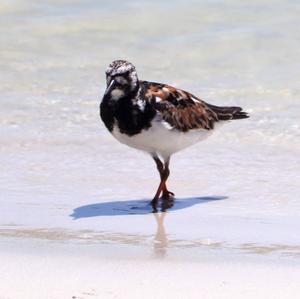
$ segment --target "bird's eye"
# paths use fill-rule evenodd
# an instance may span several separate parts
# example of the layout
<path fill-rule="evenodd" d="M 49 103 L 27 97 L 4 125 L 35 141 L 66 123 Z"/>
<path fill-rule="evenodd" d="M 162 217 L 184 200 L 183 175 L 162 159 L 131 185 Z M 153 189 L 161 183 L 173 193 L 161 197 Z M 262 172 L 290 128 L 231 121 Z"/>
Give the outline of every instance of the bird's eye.
<path fill-rule="evenodd" d="M 125 78 L 123 74 L 118 76 L 117 76 L 114 78 L 119 84 L 124 85 L 128 83 L 128 80 Z"/>

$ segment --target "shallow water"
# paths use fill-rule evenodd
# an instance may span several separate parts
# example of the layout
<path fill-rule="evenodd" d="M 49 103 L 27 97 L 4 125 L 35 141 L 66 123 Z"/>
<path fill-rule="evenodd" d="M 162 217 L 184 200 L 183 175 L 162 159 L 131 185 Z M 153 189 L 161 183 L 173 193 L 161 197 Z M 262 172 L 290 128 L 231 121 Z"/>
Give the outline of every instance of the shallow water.
<path fill-rule="evenodd" d="M 296 1 L 256 1 L 246 4 L 242 1 L 187 1 L 45 1 L 5 0 L 0 3 L 0 104 L 1 141 L 0 154 L 0 184 L 1 237 L 38 238 L 76 240 L 86 233 L 87 243 L 94 239 L 100 243 L 111 241 L 119 243 L 145 245 L 156 244 L 157 229 L 165 233 L 158 243 L 169 250 L 179 248 L 210 248 L 217 244 L 221 248 L 237 248 L 242 252 L 257 248 L 276 248 L 275 252 L 299 257 L 300 196 L 300 128 L 299 124 L 300 72 L 299 64 L 300 54 L 300 4 Z M 171 162 L 170 189 L 176 193 L 175 205 L 164 217 L 164 226 L 159 225 L 147 204 L 159 183 L 153 161 L 144 154 L 121 145 L 110 136 L 99 119 L 98 107 L 105 87 L 104 70 L 110 61 L 120 58 L 128 59 L 135 64 L 141 79 L 168 83 L 190 91 L 209 102 L 219 105 L 240 105 L 250 112 L 251 119 L 232 122 L 216 131 L 208 140 L 175 155 Z"/>

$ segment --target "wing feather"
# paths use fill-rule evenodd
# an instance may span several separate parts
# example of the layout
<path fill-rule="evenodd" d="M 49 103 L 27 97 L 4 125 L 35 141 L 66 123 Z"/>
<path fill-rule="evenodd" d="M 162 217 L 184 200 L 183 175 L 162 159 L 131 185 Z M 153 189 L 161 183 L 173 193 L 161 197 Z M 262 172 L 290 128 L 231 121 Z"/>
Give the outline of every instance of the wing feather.
<path fill-rule="evenodd" d="M 209 108 L 207 104 L 193 95 L 183 90 L 175 88 L 171 86 L 163 84 L 146 82 L 148 84 L 145 95 L 156 110 L 160 112 L 164 120 L 169 123 L 172 127 L 185 132 L 194 129 L 203 129 L 210 130 L 214 128 L 214 123 L 218 121 L 217 114 Z"/>

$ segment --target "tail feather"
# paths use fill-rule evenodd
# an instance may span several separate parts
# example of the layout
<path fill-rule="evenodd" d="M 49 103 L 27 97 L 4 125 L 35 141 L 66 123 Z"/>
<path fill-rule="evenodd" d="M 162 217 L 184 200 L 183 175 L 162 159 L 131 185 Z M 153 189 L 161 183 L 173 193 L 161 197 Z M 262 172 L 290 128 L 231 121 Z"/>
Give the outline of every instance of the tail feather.
<path fill-rule="evenodd" d="M 221 107 L 208 104 L 208 106 L 211 110 L 217 114 L 219 120 L 225 120 L 240 119 L 249 118 L 249 116 L 247 112 L 242 111 L 242 108 L 240 107 Z"/>

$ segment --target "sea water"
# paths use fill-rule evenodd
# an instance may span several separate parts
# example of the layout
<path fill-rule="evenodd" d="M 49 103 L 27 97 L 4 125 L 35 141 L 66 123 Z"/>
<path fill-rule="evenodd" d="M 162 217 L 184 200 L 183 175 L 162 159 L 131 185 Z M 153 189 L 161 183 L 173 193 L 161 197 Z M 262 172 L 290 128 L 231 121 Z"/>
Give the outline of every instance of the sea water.
<path fill-rule="evenodd" d="M 126 245 L 153 246 L 163 251 L 179 248 L 183 253 L 190 248 L 235 249 L 261 253 L 275 252 L 297 256 L 300 252 L 300 67 L 300 2 L 291 0 L 230 1 L 166 1 L 2 0 L 0 6 L 0 170 L 0 236 L 7 237 L 45 239 L 52 242 L 63 240 L 102 244 L 113 243 Z M 118 143 L 105 128 L 99 117 L 99 106 L 105 87 L 104 69 L 114 59 L 127 59 L 135 65 L 140 79 L 166 83 L 189 91 L 211 104 L 242 106 L 250 115 L 249 119 L 230 122 L 219 129 L 207 140 L 177 154 L 172 157 L 169 187 L 176 195 L 174 206 L 165 214 L 152 214 L 149 203 L 159 183 L 159 178 L 153 161 L 145 154 Z"/>

